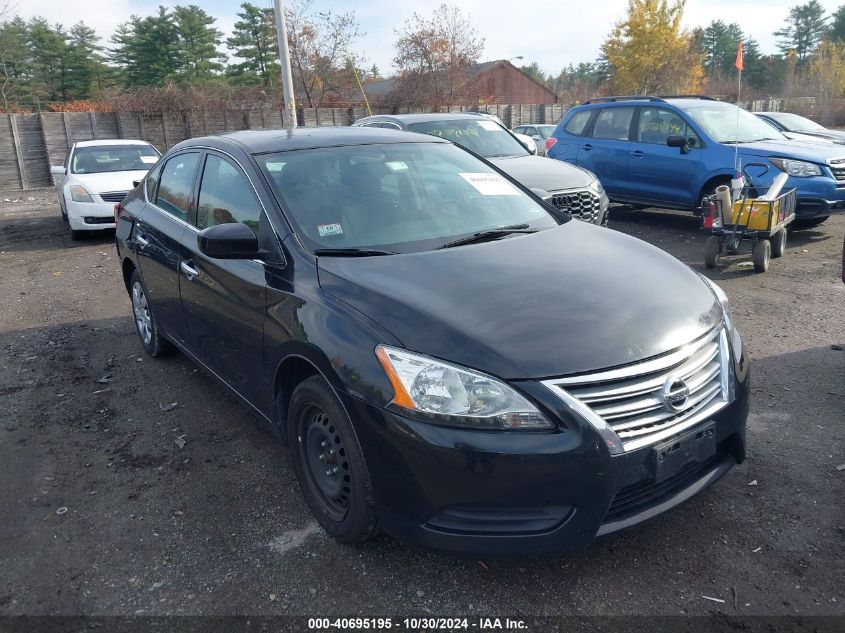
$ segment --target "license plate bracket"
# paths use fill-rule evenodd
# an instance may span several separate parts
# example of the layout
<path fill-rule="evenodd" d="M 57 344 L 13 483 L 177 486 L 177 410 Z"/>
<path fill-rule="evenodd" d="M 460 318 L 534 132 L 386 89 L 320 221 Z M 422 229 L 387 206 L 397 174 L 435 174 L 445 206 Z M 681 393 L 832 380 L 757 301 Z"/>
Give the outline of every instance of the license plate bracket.
<path fill-rule="evenodd" d="M 657 445 L 652 450 L 654 465 L 655 480 L 659 483 L 675 475 L 692 462 L 703 463 L 716 454 L 715 423 L 711 423 L 705 426 Z"/>

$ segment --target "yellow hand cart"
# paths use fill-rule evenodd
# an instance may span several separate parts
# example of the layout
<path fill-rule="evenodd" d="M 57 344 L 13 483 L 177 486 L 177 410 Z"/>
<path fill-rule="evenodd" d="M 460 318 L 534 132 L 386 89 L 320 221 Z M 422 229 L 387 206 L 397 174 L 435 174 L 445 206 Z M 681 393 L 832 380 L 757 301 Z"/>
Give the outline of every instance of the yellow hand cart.
<path fill-rule="evenodd" d="M 718 264 L 723 252 L 738 253 L 744 240 L 750 243 L 755 272 L 764 272 L 768 269 L 770 258 L 780 258 L 785 251 L 787 236 L 787 226 L 794 220 L 797 198 L 795 189 L 790 189 L 772 199 L 764 197 L 752 198 L 748 196 L 754 189 L 748 174 L 743 170 L 746 184 L 743 189 L 740 199 L 733 202 L 729 213 L 723 213 L 722 204 L 718 196 L 709 196 L 704 199 L 702 207 L 702 228 L 711 234 L 705 242 L 704 264 L 706 268 L 715 268 Z M 750 164 L 745 167 L 767 167 L 764 165 Z"/>

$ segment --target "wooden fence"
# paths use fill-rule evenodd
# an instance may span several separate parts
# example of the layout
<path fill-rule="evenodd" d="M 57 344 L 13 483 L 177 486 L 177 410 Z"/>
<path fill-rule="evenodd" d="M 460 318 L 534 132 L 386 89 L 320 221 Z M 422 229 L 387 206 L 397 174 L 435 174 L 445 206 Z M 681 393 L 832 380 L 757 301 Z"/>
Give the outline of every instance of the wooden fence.
<path fill-rule="evenodd" d="M 70 113 L 0 114 L 0 189 L 25 189 L 52 186 L 50 166 L 62 164 L 73 142 L 100 139 L 141 139 L 150 142 L 163 152 L 184 140 L 195 137 L 247 129 L 269 129 L 282 127 L 281 111 L 273 108 L 249 109 L 226 109 L 217 111 L 148 113 L 131 112 L 97 113 L 92 112 Z M 567 108 L 559 104 L 539 105 L 512 105 L 494 104 L 483 110 L 497 116 L 509 127 L 531 123 L 557 123 Z M 347 126 L 369 113 L 363 108 L 299 108 L 297 112 L 298 124 L 306 126 Z M 372 114 L 408 113 L 419 109 L 374 109 Z M 449 111 L 460 112 L 471 108 L 455 107 Z"/>

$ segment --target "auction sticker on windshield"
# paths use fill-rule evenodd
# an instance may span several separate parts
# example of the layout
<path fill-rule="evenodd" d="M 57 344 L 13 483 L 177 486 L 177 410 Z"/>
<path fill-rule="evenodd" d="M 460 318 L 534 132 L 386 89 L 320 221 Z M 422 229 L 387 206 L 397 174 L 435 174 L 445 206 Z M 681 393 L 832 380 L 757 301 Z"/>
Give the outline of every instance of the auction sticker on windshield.
<path fill-rule="evenodd" d="M 463 178 L 479 192 L 483 195 L 488 196 L 519 195 L 519 190 L 506 180 L 497 174 L 493 173 L 460 173 L 459 175 Z"/>
<path fill-rule="evenodd" d="M 317 227 L 319 236 L 322 237 L 337 235 L 341 235 L 343 232 L 341 224 L 337 223 L 332 224 L 318 225 Z"/>

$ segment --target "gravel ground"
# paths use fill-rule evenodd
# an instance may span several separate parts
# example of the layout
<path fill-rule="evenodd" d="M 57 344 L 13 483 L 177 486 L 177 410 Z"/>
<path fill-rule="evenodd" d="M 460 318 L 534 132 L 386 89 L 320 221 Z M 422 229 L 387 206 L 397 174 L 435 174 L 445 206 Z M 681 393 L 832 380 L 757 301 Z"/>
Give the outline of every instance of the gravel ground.
<path fill-rule="evenodd" d="M 252 418 L 249 412 L 180 354 L 157 361 L 143 355 L 130 319 L 130 304 L 120 278 L 112 235 L 71 243 L 52 190 L 0 193 L 0 351 L 0 615 L 157 615 L 498 614 L 523 615 L 845 615 L 842 508 L 845 455 L 845 289 L 839 277 L 845 216 L 835 217 L 817 229 L 791 233 L 786 255 L 761 276 L 742 265 L 751 257 L 741 254 L 710 274 L 729 294 L 752 361 L 753 396 L 748 438 L 748 460 L 706 493 L 646 525 L 598 542 L 581 554 L 563 558 L 473 560 L 422 552 L 384 536 L 360 546 L 337 545 L 315 525 L 300 494 L 285 450 Z M 614 209 L 610 226 L 655 244 L 700 270 L 704 242 L 693 217 L 679 213 Z"/>

